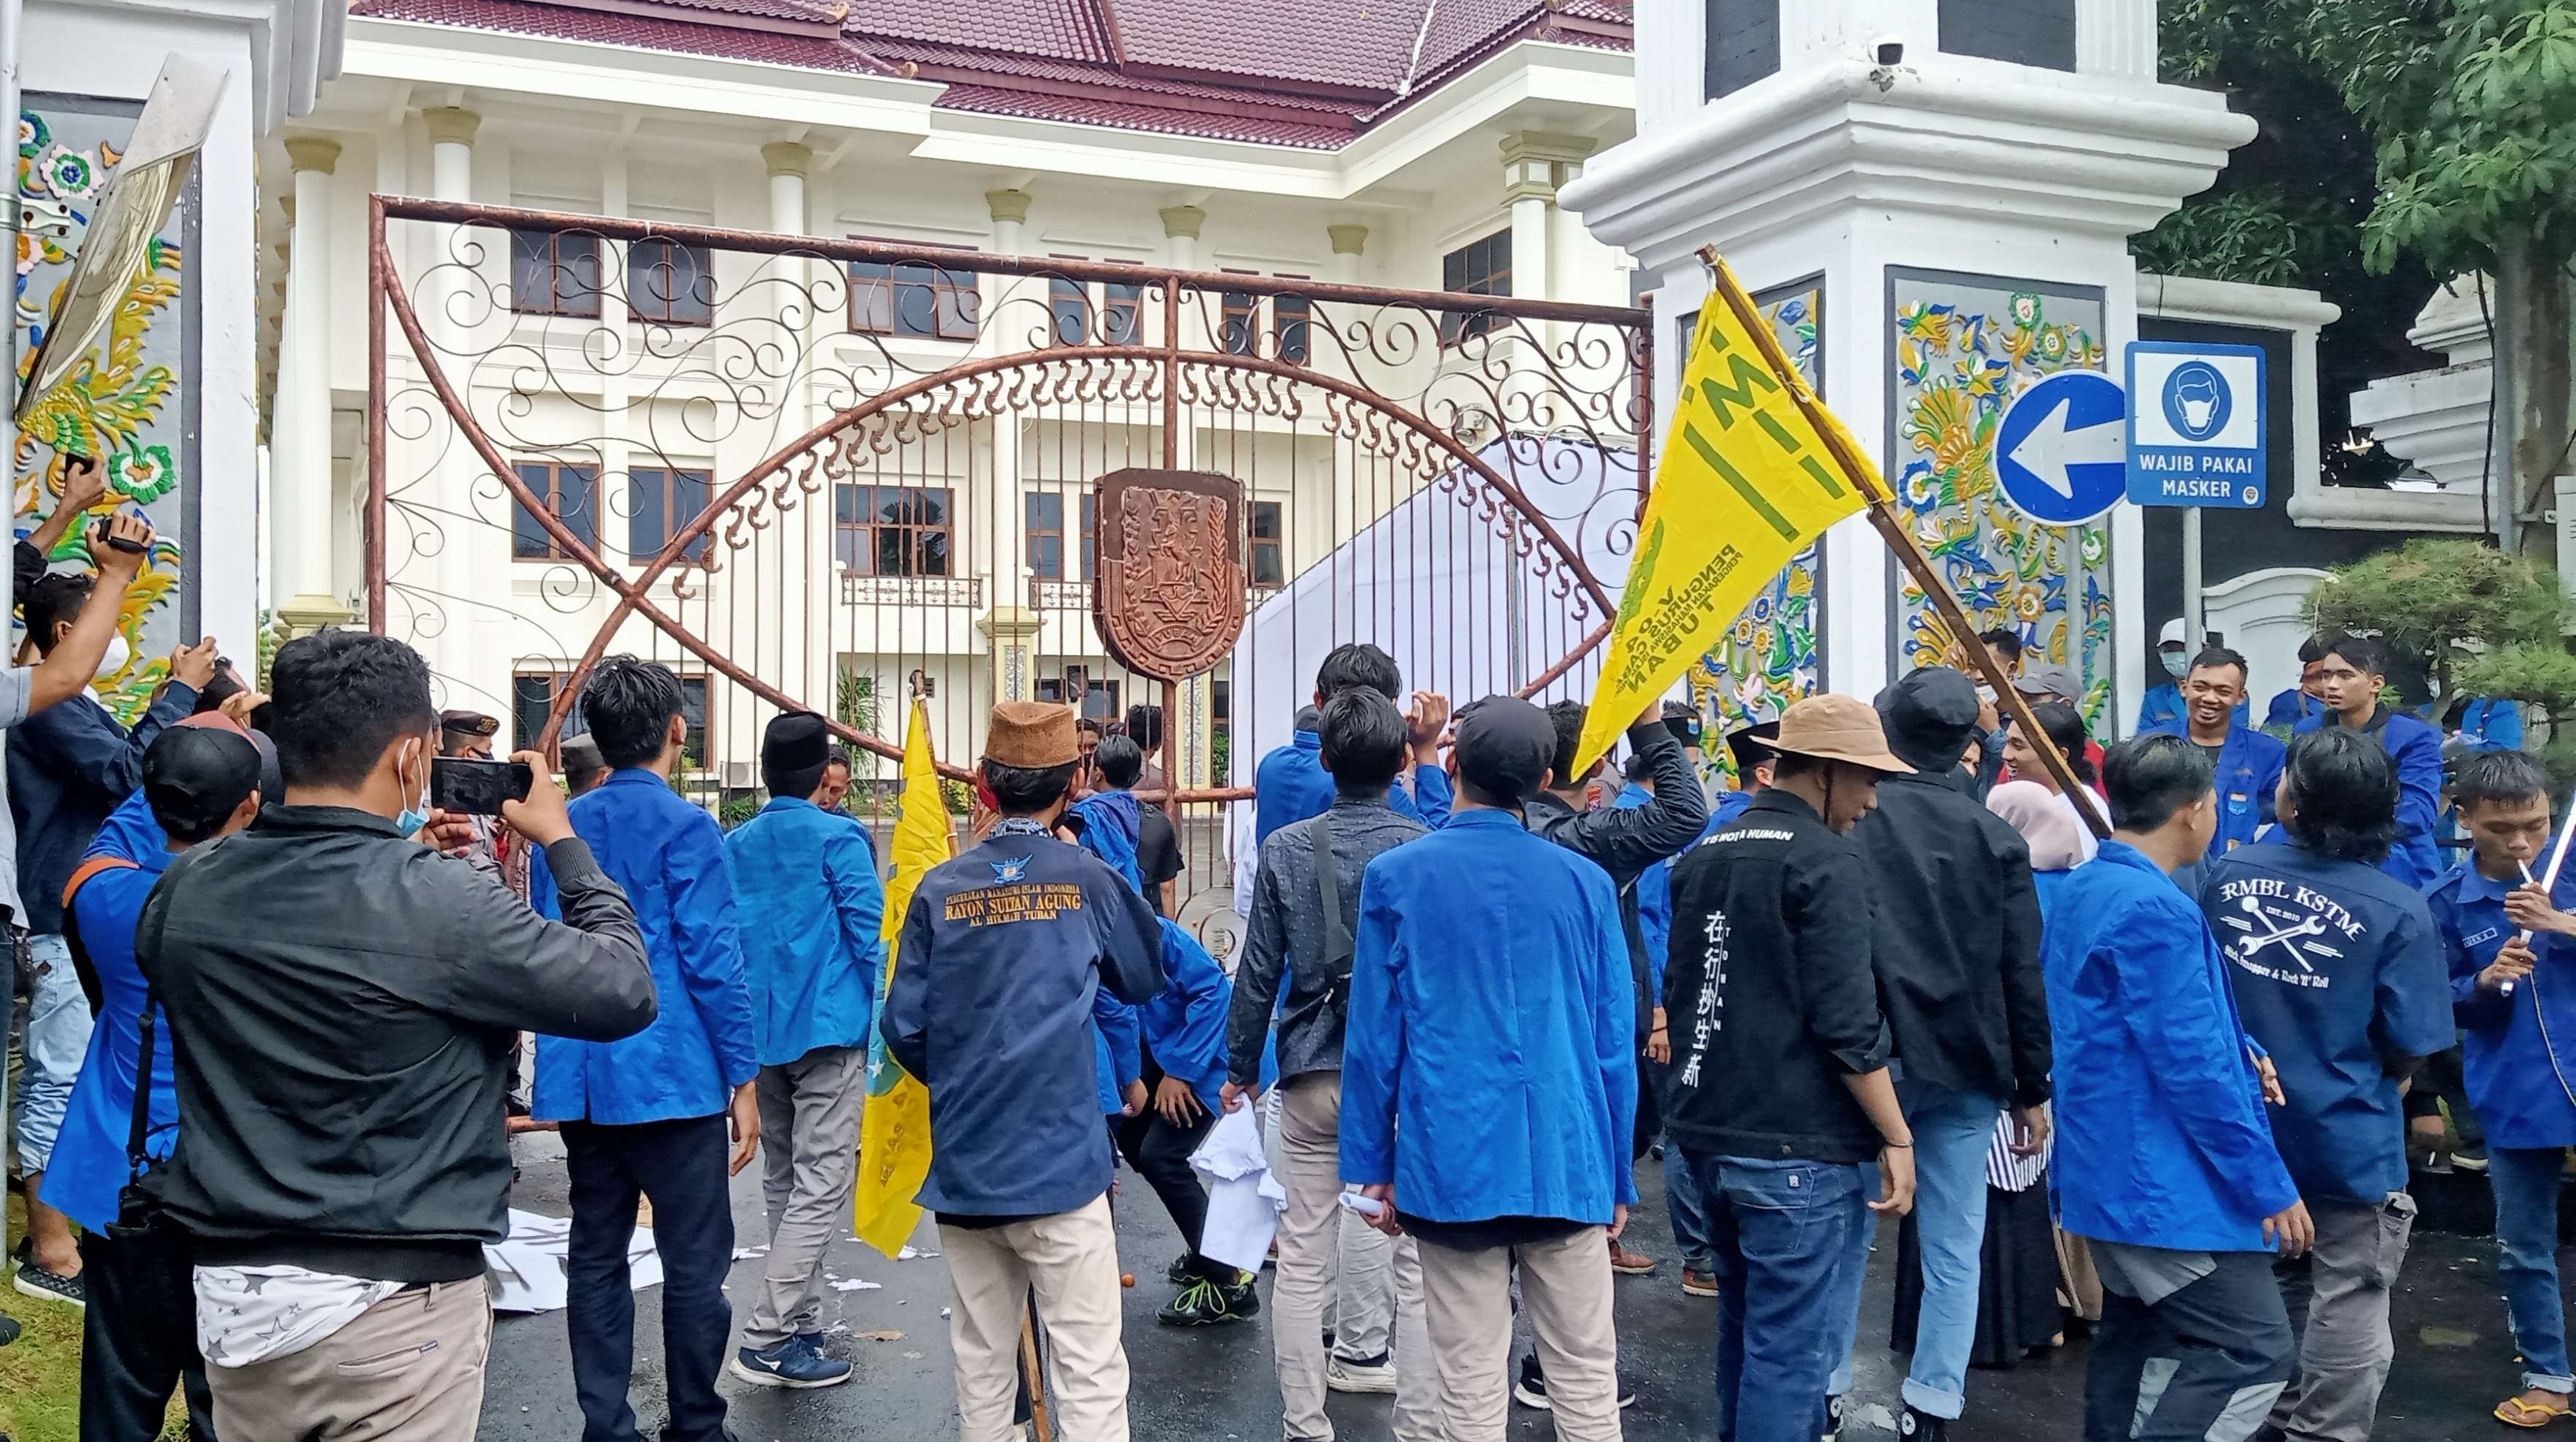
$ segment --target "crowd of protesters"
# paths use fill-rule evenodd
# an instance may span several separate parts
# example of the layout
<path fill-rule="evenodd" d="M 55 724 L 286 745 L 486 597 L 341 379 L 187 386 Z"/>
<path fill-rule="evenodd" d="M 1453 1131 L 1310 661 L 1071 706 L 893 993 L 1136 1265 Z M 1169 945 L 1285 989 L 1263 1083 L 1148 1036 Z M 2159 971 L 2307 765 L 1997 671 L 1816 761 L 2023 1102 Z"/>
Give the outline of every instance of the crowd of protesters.
<path fill-rule="evenodd" d="M 627 656 L 597 664 L 578 698 L 587 729 L 491 817 L 433 807 L 435 766 L 491 760 L 494 721 L 436 707 L 422 659 L 393 639 L 330 631 L 283 646 L 262 696 L 200 641 L 131 728 L 91 700 L 145 529 L 128 518 L 100 530 L 91 571 L 23 577 L 32 664 L 2 672 L 17 894 L 36 980 L 18 1137 L 32 1224 L 17 1289 L 85 1308 L 83 1437 L 155 1438 L 175 1396 L 201 1438 L 471 1437 L 491 1332 L 482 1249 L 506 1232 L 514 1133 L 559 1131 L 571 1188 L 566 1329 L 586 1438 L 636 1437 L 632 1235 L 648 1207 L 663 1271 L 661 1372 L 673 1442 L 730 1437 L 719 1382 L 820 1389 L 852 1378 L 822 1332 L 826 1249 L 848 1231 L 871 1039 L 929 1090 L 933 1161 L 918 1198 L 940 1230 L 964 1442 L 1014 1439 L 1030 1413 L 1021 1329 L 1035 1314 L 1058 1436 L 1112 1442 L 1129 1434 L 1121 1265 L 1109 1197 L 1122 1159 L 1183 1237 L 1161 1323 L 1224 1326 L 1263 1311 L 1256 1275 L 1199 1249 L 1210 1202 L 1190 1162 L 1224 1116 L 1252 1108 L 1283 1201 L 1268 1318 L 1288 1442 L 1328 1442 L 1328 1393 L 1391 1393 L 1397 1442 L 1499 1442 L 1516 1397 L 1572 1442 L 1615 1440 L 1636 1390 L 1620 1365 L 1615 1279 L 1657 1271 L 1626 1230 L 1657 1148 L 1684 1292 L 1714 1299 L 1715 1431 L 1731 1442 L 1806 1442 L 1844 1427 L 1870 1254 L 1894 1226 L 1902 1436 L 1941 1439 L 1971 1414 L 1971 1373 L 2093 1332 L 2082 1436 L 2367 1438 L 2394 1353 L 2388 1301 L 2410 1235 L 2409 1118 L 2444 1128 L 2442 1159 L 2489 1171 L 2521 1386 L 2494 1414 L 2520 1428 L 2564 1419 L 2575 1389 L 2556 1268 L 2556 1201 L 2576 1108 L 2552 1034 L 2576 1035 L 2559 963 L 2576 940 L 2576 881 L 2534 882 L 2557 821 L 2539 765 L 2512 747 L 2458 744 L 2383 701 L 2379 643 L 2335 634 L 2309 643 L 2287 743 L 2248 726 L 2246 661 L 2215 646 L 2184 661 L 2152 727 L 2104 752 L 2063 666 L 2020 665 L 2034 735 L 1959 669 L 1917 669 L 1871 701 L 1820 694 L 1723 738 L 1735 783 L 1711 798 L 1696 715 L 1657 703 L 1610 760 L 1578 764 L 1584 707 L 1410 693 L 1386 652 L 1352 643 L 1326 657 L 1293 740 L 1260 761 L 1240 955 L 1225 969 L 1176 920 L 1180 858 L 1146 716 L 1086 732 L 1070 707 L 1003 701 L 985 730 L 976 824 L 891 919 L 873 838 L 842 807 L 854 770 L 820 715 L 781 713 L 762 738 L 763 809 L 730 833 L 670 784 L 691 736 L 678 676 Z M 759 1159 L 767 1245 L 736 1336 L 732 1179 Z"/>

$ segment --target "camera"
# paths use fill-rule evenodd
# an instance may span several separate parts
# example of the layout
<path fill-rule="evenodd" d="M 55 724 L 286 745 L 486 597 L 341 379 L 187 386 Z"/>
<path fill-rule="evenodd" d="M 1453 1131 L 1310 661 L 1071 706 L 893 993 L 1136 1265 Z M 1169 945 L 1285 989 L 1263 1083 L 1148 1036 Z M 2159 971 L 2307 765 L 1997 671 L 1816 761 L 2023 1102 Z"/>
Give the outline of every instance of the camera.
<path fill-rule="evenodd" d="M 1883 37 L 1873 42 L 1873 57 L 1876 64 L 1883 67 L 1894 67 L 1902 65 L 1904 60 L 1905 44 L 1901 39 L 1893 37 Z"/>

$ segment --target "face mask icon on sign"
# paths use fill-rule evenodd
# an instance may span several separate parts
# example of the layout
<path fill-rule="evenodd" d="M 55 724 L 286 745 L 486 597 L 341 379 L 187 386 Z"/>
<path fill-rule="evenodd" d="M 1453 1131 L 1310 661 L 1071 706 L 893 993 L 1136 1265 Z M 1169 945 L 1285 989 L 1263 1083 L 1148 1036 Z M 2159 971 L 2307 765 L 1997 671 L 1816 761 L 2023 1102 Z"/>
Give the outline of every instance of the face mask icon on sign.
<path fill-rule="evenodd" d="M 2232 398 L 2225 380 L 2213 366 L 2194 361 L 2176 368 L 2167 379 L 2162 399 L 2167 421 L 2184 437 L 2193 441 L 2207 441 L 2224 427 L 2232 409 Z"/>

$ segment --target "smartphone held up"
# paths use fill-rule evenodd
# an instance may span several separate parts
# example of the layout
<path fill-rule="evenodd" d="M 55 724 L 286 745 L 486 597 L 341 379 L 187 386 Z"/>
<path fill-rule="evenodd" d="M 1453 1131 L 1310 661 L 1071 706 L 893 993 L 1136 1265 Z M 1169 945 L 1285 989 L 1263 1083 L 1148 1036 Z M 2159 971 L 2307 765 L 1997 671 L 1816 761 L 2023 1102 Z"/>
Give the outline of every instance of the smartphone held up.
<path fill-rule="evenodd" d="M 533 769 L 524 762 L 442 757 L 431 761 L 431 805 L 438 809 L 462 815 L 497 816 L 505 802 L 526 800 L 534 783 Z"/>

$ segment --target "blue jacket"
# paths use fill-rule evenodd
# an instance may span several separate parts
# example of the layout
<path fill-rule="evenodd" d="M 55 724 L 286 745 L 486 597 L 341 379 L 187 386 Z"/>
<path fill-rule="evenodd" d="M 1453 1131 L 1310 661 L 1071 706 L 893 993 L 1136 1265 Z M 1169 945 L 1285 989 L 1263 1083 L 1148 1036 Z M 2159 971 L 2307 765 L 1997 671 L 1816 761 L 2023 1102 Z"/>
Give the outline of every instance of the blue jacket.
<path fill-rule="evenodd" d="M 2168 731 L 2181 735 L 2188 720 L 2188 708 L 2178 683 L 2169 681 L 2150 690 L 2142 699 L 2133 734 L 2142 734 L 2151 731 Z M 2249 724 L 2249 703 L 2241 698 L 2231 717 L 2232 725 L 2241 728 Z"/>
<path fill-rule="evenodd" d="M 2443 781 L 2442 742 L 2439 734 L 2429 723 L 2381 704 L 2365 730 L 2375 732 L 2397 767 L 2400 793 L 2397 815 L 2399 840 L 2380 870 L 2407 886 L 2422 891 L 2445 872 L 2434 841 Z M 2336 719 L 2333 712 L 2322 711 L 2296 724 L 2294 735 L 2318 730 Z"/>
<path fill-rule="evenodd" d="M 1670 860 L 1649 866 L 1637 882 L 1638 913 L 1649 965 L 1651 989 L 1649 994 L 1659 1006 L 1663 995 L 1673 911 Z M 1754 793 L 1743 790 L 1732 790 L 1719 793 L 1712 801 L 1709 821 L 1690 845 L 1696 846 L 1730 823 L 1748 806 Z M 1612 803 L 1621 809 L 1637 809 L 1653 798 L 1645 788 L 1630 781 Z"/>
<path fill-rule="evenodd" d="M 2276 1149 L 2220 950 L 2196 902 L 2141 853 L 2121 842 L 2104 841 L 2095 860 L 2069 871 L 2046 908 L 2041 954 L 2052 1018 L 2057 1144 L 2051 1178 L 2062 1229 L 2089 1238 L 2185 1251 L 2264 1251 L 2261 1222 L 2300 1199 Z"/>
<path fill-rule="evenodd" d="M 781 797 L 724 838 L 724 852 L 733 881 L 738 932 L 751 1002 L 756 1058 L 762 1066 L 792 1063 L 818 1048 L 866 1046 L 883 958 L 881 931 L 884 897 L 865 832 L 802 798 Z"/>
<path fill-rule="evenodd" d="M 87 691 L 24 719 L 5 734 L 8 798 L 16 828 L 18 883 L 27 914 L 19 920 L 30 932 L 60 933 L 63 889 L 107 816 L 141 786 L 143 753 L 164 728 L 191 714 L 198 692 L 174 682 L 129 732 Z"/>
<path fill-rule="evenodd" d="M 1094 1002 L 1103 990 L 1130 1006 L 1152 1000 L 1163 987 L 1161 926 L 1138 892 L 1080 848 L 1045 834 L 999 828 L 987 840 L 924 874 L 907 909 L 879 1028 L 891 1056 L 929 1090 L 933 1154 L 919 1204 L 942 1215 L 1041 1216 L 1083 1207 L 1107 1191 L 1115 1168 L 1096 1087 L 1100 1037 Z"/>
<path fill-rule="evenodd" d="M 2479 697 L 2470 700 L 2463 712 L 2458 734 L 2461 744 L 2472 750 L 2518 750 L 2522 748 L 2525 731 L 2524 715 L 2519 703 L 2508 699 Z M 2435 701 L 2436 715 L 2425 717 L 2429 722 L 2439 727 L 2438 710 L 2448 710 L 2445 702 Z"/>
<path fill-rule="evenodd" d="M 1255 848 L 1278 828 L 1325 813 L 1337 794 L 1330 774 L 1321 766 L 1319 731 L 1300 729 L 1294 733 L 1292 744 L 1276 748 L 1261 760 L 1255 773 Z M 1414 768 L 1414 787 L 1410 793 L 1400 784 L 1388 788 L 1388 805 L 1399 813 L 1436 830 L 1447 821 L 1453 805 L 1449 778 L 1439 766 L 1421 765 Z"/>
<path fill-rule="evenodd" d="M 2490 1145 L 2512 1148 L 2554 1148 L 2576 1145 L 2576 1101 L 2568 1087 L 2576 1081 L 2576 939 L 2544 932 L 2534 936 L 2535 967 L 2509 997 L 2479 988 L 2475 977 L 2516 932 L 2505 918 L 2503 898 L 2518 882 L 2493 882 L 2477 872 L 2472 855 L 2428 889 L 2426 899 L 2441 939 L 2455 1018 L 2460 1028 L 2465 1089 Z M 2562 910 L 2576 911 L 2576 871 L 2562 872 L 2552 902 Z"/>
<path fill-rule="evenodd" d="M 2288 727 L 2293 729 L 2326 711 L 2323 702 L 2305 692 L 2299 687 L 2293 686 L 2275 695 L 2268 705 L 2264 728 L 2269 729 Z"/>
<path fill-rule="evenodd" d="M 710 1116 L 725 1112 L 733 1090 L 757 1076 L 757 1034 L 738 936 L 734 884 L 717 822 L 650 771 L 624 768 L 569 805 L 571 821 L 604 872 L 625 891 L 642 932 L 660 1008 L 651 1026 L 620 1041 L 602 1043 L 547 1036 L 539 1040 L 532 1111 L 538 1119 L 622 1125 Z M 529 904 L 547 917 L 561 916 L 555 882 L 541 852 L 531 856 Z"/>
<path fill-rule="evenodd" d="M 2285 764 L 2286 746 L 2277 739 L 2247 728 L 2239 715 L 2221 752 L 2217 769 L 2218 824 L 2206 854 L 2213 860 L 2253 841 L 2258 833 L 2275 821 L 2277 790 Z M 2188 737 L 2187 720 L 2151 728 L 2154 733 Z"/>
<path fill-rule="evenodd" d="M 88 1230 L 102 1230 L 117 1219 L 119 1190 L 131 1179 L 128 1152 L 140 1046 L 140 1026 L 147 985 L 135 962 L 135 929 L 145 901 L 171 860 L 166 838 L 138 789 L 103 824 L 86 857 L 111 857 L 134 864 L 94 874 L 79 890 L 72 906 L 81 941 L 101 992 L 91 1037 L 41 1188 L 41 1199 Z M 170 1031 L 157 1020 L 145 1151 L 150 1158 L 166 1159 L 177 1142 L 178 1114 Z"/>
<path fill-rule="evenodd" d="M 1393 1183 L 1399 1211 L 1437 1223 L 1529 1216 L 1603 1225 L 1635 1197 L 1631 1150 L 1637 1079 L 1632 973 L 1617 897 L 1600 867 L 1532 833 L 1510 812 L 1479 808 L 1454 815 L 1446 827 L 1380 854 L 1364 871 L 1345 1044 L 1339 1147 L 1341 1177 L 1351 1186 Z M 1509 905 L 1497 905 L 1495 887 L 1508 884 Z"/>
<path fill-rule="evenodd" d="M 2277 835 L 2211 864 L 2202 906 L 2229 959 L 2232 988 L 2248 1034 L 2266 1049 L 2277 1068 L 2287 1105 L 2270 1116 L 2279 1152 L 2304 1198 L 2375 1206 L 2407 1183 L 2398 1077 L 2410 1073 L 2416 1060 L 2451 1047 L 2455 1034 L 2436 929 L 2422 898 L 2368 865 L 2320 853 Z"/>
<path fill-rule="evenodd" d="M 1137 849 L 1141 828 L 1140 804 L 1130 790 L 1100 792 L 1074 804 L 1072 809 L 1083 821 L 1079 844 L 1142 892 L 1143 886 Z"/>
<path fill-rule="evenodd" d="M 1231 981 L 1210 955 L 1179 924 L 1161 918 L 1161 955 L 1167 981 L 1160 995 L 1136 1009 L 1145 1047 L 1164 1074 L 1186 1082 L 1212 1117 L 1221 1113 L 1220 1091 L 1228 1077 L 1225 1025 L 1232 998 Z M 1266 1073 L 1260 1080 L 1265 1090 L 1274 1078 Z"/>

